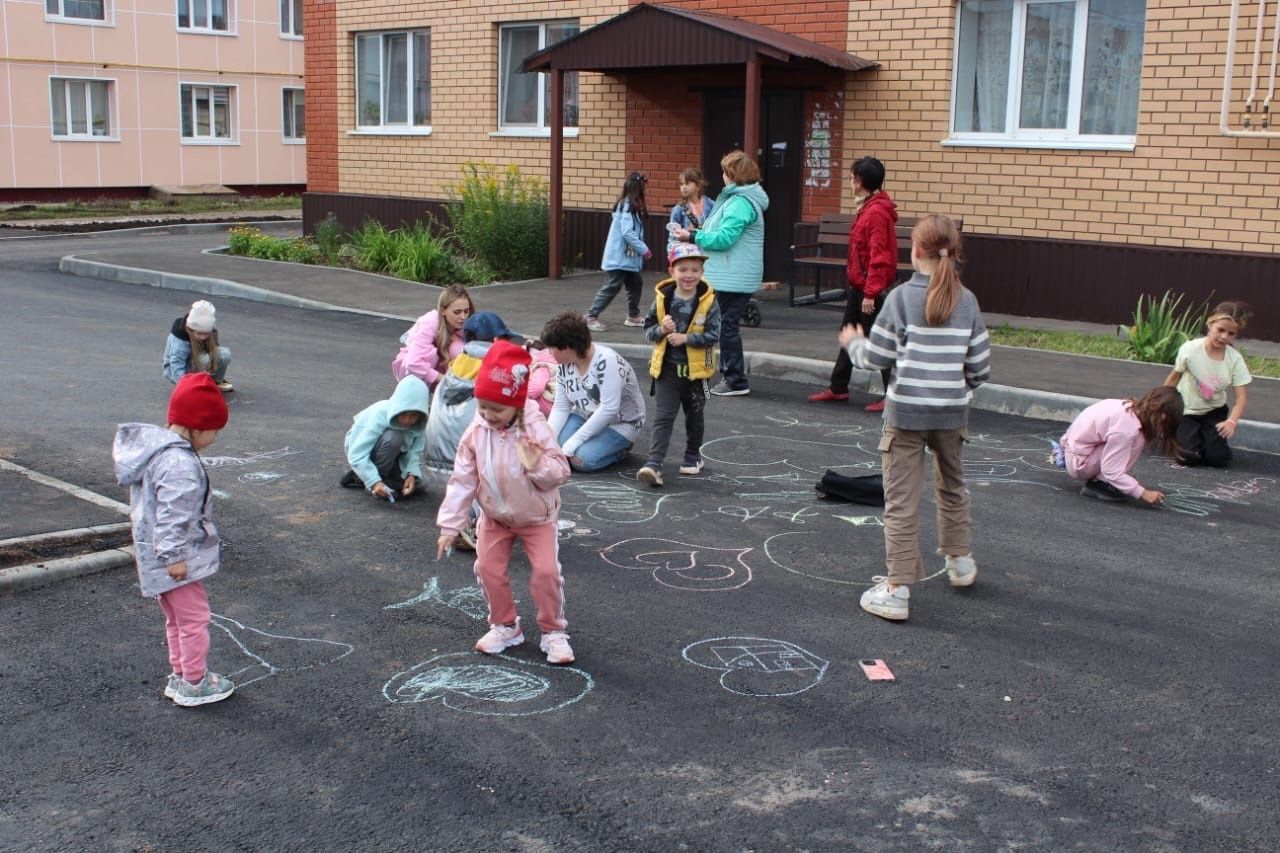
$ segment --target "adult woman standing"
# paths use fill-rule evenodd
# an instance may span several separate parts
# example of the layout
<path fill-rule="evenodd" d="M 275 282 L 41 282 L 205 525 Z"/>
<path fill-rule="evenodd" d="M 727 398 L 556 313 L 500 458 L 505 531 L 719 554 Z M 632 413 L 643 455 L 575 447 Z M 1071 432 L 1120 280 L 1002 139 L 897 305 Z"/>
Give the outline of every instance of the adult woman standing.
<path fill-rule="evenodd" d="M 850 232 L 846 268 L 849 290 L 841 328 L 856 324 L 866 330 L 873 327 L 889 288 L 894 284 L 897 268 L 896 205 L 882 187 L 885 176 L 885 166 L 875 157 L 863 157 L 852 164 L 850 178 L 855 197 L 856 213 Z M 843 347 L 838 354 L 828 387 L 807 397 L 810 402 L 848 401 L 852 362 Z M 882 412 L 885 404 L 883 398 L 866 405 L 868 412 Z M 882 370 L 882 386 L 887 390 L 889 382 L 889 370 Z"/>
<path fill-rule="evenodd" d="M 764 230 L 764 213 L 770 201 L 761 185 L 758 165 L 742 151 L 737 150 L 723 156 L 721 164 L 725 186 L 703 226 L 695 231 L 680 229 L 672 232 L 677 240 L 694 242 L 707 253 L 704 278 L 713 286 L 721 314 L 720 359 L 721 382 L 711 389 L 710 393 L 719 396 L 742 396 L 750 393 L 747 377 L 740 330 L 742 316 L 754 292 L 759 289 L 763 278 Z"/>

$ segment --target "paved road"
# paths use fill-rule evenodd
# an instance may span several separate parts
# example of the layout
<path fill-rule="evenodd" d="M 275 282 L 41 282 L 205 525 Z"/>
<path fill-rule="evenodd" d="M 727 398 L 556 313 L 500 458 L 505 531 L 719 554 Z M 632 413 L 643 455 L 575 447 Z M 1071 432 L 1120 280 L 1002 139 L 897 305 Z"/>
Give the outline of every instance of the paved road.
<path fill-rule="evenodd" d="M 483 625 L 467 559 L 432 560 L 434 498 L 387 507 L 336 485 L 349 415 L 391 388 L 388 364 L 403 323 L 221 300 L 219 321 L 236 356 L 231 424 L 208 453 L 226 545 L 223 572 L 208 585 L 217 616 L 211 662 L 240 679 L 239 695 L 217 706 L 186 712 L 162 700 L 163 636 L 159 608 L 138 596 L 129 571 L 93 576 L 0 600 L 0 745 L 7 760 L 0 784 L 0 849 L 218 849 L 799 850 L 1004 849 L 1259 850 L 1279 847 L 1273 725 L 1277 717 L 1275 535 L 1280 459 L 1244 454 L 1231 472 L 1186 471 L 1147 459 L 1137 475 L 1173 493 L 1176 511 L 1105 506 L 1080 498 L 1040 460 L 1056 425 L 977 413 L 968 461 L 981 574 L 977 588 L 962 595 L 937 578 L 917 589 L 910 623 L 893 625 L 859 612 L 855 599 L 883 559 L 877 512 L 815 500 L 811 485 L 827 466 L 871 470 L 877 422 L 856 408 L 797 405 L 795 387 L 760 379 L 749 398 L 712 402 L 706 475 L 648 491 L 631 478 L 635 468 L 575 479 L 566 490 L 562 552 L 577 666 L 548 670 L 532 642 L 495 661 L 469 652 Z M 168 388 L 158 369 L 165 329 L 190 301 L 187 295 L 59 276 L 32 262 L 9 273 L 0 291 L 0 445 L 6 458 L 123 499 L 110 477 L 109 444 L 116 421 L 162 418 Z M 900 680 L 872 685 L 856 668 L 858 658 L 885 658 Z M 523 563 L 512 572 L 529 623 Z"/>

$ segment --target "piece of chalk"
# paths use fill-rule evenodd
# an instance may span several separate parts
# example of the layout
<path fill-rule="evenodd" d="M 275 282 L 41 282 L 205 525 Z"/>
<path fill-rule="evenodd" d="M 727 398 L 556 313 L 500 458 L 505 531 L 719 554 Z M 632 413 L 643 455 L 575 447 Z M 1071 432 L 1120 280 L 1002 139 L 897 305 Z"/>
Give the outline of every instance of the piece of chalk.
<path fill-rule="evenodd" d="M 454 552 L 452 545 L 446 551 L 446 558 L 451 558 Z"/>
<path fill-rule="evenodd" d="M 387 499 L 390 504 L 395 504 L 395 498 L 394 493 L 388 491 Z"/>

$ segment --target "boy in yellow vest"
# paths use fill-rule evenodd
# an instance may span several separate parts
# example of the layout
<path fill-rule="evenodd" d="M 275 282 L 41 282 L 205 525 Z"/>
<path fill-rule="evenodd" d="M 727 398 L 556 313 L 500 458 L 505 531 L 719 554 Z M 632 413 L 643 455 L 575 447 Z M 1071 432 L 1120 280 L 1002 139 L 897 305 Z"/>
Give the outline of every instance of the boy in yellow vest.
<path fill-rule="evenodd" d="M 679 474 L 696 475 L 704 468 L 700 451 L 704 433 L 704 409 L 709 390 L 709 380 L 716 371 L 715 348 L 720 336 L 721 317 L 712 286 L 702 278 L 706 255 L 695 243 L 677 243 L 672 247 L 669 257 L 671 277 L 657 283 L 655 300 L 644 322 L 645 336 L 655 344 L 650 363 L 650 374 L 654 380 L 651 394 L 656 396 L 656 411 L 648 460 L 638 473 L 638 480 L 654 487 L 663 486 L 662 467 L 677 414 L 683 407 L 686 427 L 686 447 Z"/>

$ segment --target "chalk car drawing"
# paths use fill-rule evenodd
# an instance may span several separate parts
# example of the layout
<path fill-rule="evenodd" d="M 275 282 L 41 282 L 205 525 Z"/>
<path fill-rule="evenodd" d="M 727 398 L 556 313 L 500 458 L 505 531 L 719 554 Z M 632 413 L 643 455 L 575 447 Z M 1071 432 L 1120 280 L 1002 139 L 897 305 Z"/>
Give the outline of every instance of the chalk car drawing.
<path fill-rule="evenodd" d="M 792 643 L 775 639 L 751 637 L 718 637 L 693 643 L 682 651 L 683 658 L 697 666 L 721 672 L 720 683 L 724 689 L 740 695 L 756 697 L 777 697 L 794 695 L 809 690 L 822 681 L 828 668 L 829 662 Z"/>

